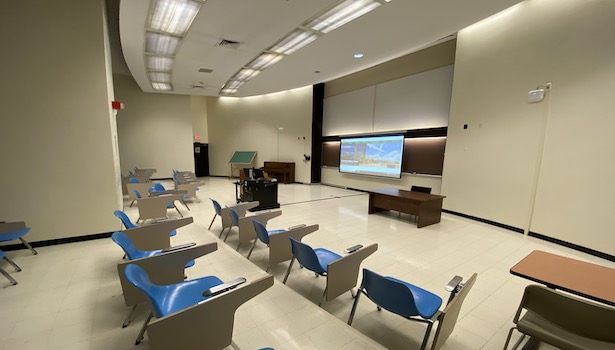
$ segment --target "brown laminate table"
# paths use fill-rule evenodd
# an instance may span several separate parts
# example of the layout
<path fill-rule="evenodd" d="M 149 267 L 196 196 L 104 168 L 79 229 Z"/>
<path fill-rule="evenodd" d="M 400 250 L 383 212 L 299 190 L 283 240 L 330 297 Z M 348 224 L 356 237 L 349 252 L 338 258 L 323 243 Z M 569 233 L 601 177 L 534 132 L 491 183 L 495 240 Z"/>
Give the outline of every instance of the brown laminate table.
<path fill-rule="evenodd" d="M 615 269 L 558 255 L 537 250 L 535 250 L 510 269 L 511 274 L 528 279 L 554 289 L 558 289 L 609 305 L 615 306 Z"/>
<path fill-rule="evenodd" d="M 387 188 L 368 191 L 369 195 L 369 214 L 387 210 L 393 210 L 417 216 L 417 227 L 419 228 L 440 222 L 441 218 L 442 205 L 444 196 L 412 191 L 408 191 L 394 188 Z"/>

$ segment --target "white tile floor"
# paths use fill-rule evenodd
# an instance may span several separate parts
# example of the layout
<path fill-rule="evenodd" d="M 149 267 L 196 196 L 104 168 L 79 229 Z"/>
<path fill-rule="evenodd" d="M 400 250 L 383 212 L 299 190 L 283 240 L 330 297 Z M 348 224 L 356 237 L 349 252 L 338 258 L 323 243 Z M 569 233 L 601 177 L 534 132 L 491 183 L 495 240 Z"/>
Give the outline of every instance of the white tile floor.
<path fill-rule="evenodd" d="M 397 277 L 439 294 L 446 300 L 445 284 L 456 274 L 468 278 L 473 271 L 479 274 L 477 282 L 465 302 L 456 329 L 445 345 L 444 349 L 501 349 L 515 311 L 527 281 L 509 274 L 509 268 L 534 249 L 540 249 L 613 267 L 613 263 L 569 249 L 506 230 L 445 214 L 441 223 L 418 230 L 407 215 L 394 213 L 367 215 L 367 194 L 321 185 L 280 184 L 278 193 L 283 215 L 270 221 L 268 229 L 283 228 L 299 224 L 320 223 L 320 230 L 303 239 L 313 247 L 324 247 L 340 253 L 348 246 L 377 242 L 380 248 L 362 264 L 380 273 Z M 140 308 L 132 324 L 123 330 L 121 324 L 128 310 L 124 306 L 115 265 L 121 261 L 122 252 L 109 238 L 92 241 L 39 248 L 39 255 L 33 256 L 26 249 L 7 253 L 24 271 L 12 274 L 20 283 L 13 287 L 0 276 L 0 349 L 148 349 L 147 337 L 141 345 L 134 346 L 134 339 L 147 310 Z M 288 265 L 283 263 L 270 269 L 276 280 L 273 287 L 242 306 L 237 312 L 233 339 L 239 349 L 250 349 L 271 346 L 277 349 L 398 349 L 419 348 L 425 325 L 408 321 L 384 311 L 379 313 L 373 304 L 364 297 L 359 305 L 352 328 L 345 325 L 353 301 L 348 293 L 317 308 L 325 281 L 295 266 L 286 286 L 281 283 Z M 266 247 L 258 244 L 250 261 L 245 259 L 249 244 L 236 253 L 236 232 L 231 232 L 227 243 L 219 243 L 219 250 L 197 260 L 196 267 L 187 270 L 188 278 L 214 274 L 226 281 L 243 275 L 249 279 L 263 274 L 266 267 Z M 207 229 L 214 212 L 208 196 L 228 205 L 235 202 L 233 181 L 222 178 L 205 178 L 206 185 L 199 191 L 200 201 L 188 202 L 191 212 L 180 206 L 182 213 L 194 216 L 195 223 L 180 229 L 171 244 L 191 242 L 205 243 L 216 239 L 221 227 L 217 218 L 210 233 Z M 126 208 L 127 214 L 135 221 L 137 208 Z M 178 215 L 175 211 L 169 211 L 170 218 Z"/>

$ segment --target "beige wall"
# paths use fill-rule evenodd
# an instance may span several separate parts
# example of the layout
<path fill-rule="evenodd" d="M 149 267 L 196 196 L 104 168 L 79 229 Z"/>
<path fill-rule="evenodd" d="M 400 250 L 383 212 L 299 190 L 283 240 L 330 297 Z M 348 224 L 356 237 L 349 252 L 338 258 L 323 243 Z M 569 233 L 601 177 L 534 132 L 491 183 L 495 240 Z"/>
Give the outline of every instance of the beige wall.
<path fill-rule="evenodd" d="M 191 100 L 190 96 L 167 94 L 144 93 L 138 86 L 132 77 L 121 75 L 114 75 L 115 95 L 117 100 L 125 103 L 125 109 L 118 112 L 117 120 L 122 174 L 128 174 L 128 170 L 135 167 L 144 168 L 155 168 L 159 171 L 152 178 L 171 178 L 173 169 L 183 171 L 194 171 L 192 117 Z"/>
<path fill-rule="evenodd" d="M 615 173 L 615 163 L 611 161 L 615 142 L 610 133 L 615 126 L 612 116 L 615 106 L 612 96 L 615 86 L 615 2 L 608 0 L 577 1 L 573 0 L 529 0 L 480 23 L 461 31 L 458 35 L 452 102 L 442 187 L 442 193 L 447 196 L 444 205 L 447 209 L 518 227 L 610 254 L 615 253 L 615 242 L 608 233 L 611 229 L 609 214 L 615 210 L 615 190 L 611 183 Z M 554 87 L 543 102 L 530 105 L 526 101 L 528 91 L 550 81 Z"/>
<path fill-rule="evenodd" d="M 209 146 L 210 174 L 216 176 L 230 176 L 230 166 L 228 162 L 235 151 L 256 151 L 257 155 L 255 163 L 256 168 L 262 166 L 264 161 L 271 161 L 294 162 L 296 170 L 295 180 L 299 182 L 310 183 L 310 163 L 303 160 L 303 154 L 311 154 L 312 86 L 277 93 L 259 96 L 238 98 L 232 97 L 207 97 L 207 110 L 209 133 Z M 278 126 L 284 129 L 282 133 L 278 132 Z"/>
<path fill-rule="evenodd" d="M 201 136 L 201 140 L 193 140 L 197 142 L 208 143 L 208 133 L 209 129 L 207 123 L 207 103 L 206 97 L 202 96 L 190 96 L 191 112 L 193 136 Z"/>
<path fill-rule="evenodd" d="M 114 165 L 111 101 L 108 70 L 108 54 L 105 50 L 106 38 L 103 1 L 58 1 L 1 2 L 0 40 L 3 44 L 0 71 L 0 99 L 2 103 L 2 126 L 0 130 L 0 157 L 3 163 L 0 211 L 3 220 L 25 220 L 32 230 L 27 237 L 30 241 L 37 241 L 113 231 L 119 227 L 118 221 L 112 214 L 118 205 L 117 174 Z"/>

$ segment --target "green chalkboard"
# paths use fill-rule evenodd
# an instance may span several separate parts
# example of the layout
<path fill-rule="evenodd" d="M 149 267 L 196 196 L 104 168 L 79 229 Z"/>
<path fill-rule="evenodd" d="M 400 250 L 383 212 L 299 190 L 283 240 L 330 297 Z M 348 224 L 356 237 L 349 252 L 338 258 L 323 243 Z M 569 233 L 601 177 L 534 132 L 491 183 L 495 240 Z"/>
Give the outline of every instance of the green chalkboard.
<path fill-rule="evenodd" d="M 236 151 L 232 157 L 229 161 L 229 163 L 248 164 L 252 163 L 253 160 L 256 155 L 257 151 Z"/>

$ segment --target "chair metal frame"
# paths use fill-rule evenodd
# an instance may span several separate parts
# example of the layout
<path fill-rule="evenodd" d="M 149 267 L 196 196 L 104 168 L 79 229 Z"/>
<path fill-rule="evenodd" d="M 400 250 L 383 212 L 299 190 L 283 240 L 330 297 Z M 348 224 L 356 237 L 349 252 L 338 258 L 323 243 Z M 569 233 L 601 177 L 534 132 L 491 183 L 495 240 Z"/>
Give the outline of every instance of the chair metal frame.
<path fill-rule="evenodd" d="M 452 332 L 458 318 L 461 306 L 465 298 L 474 284 L 477 277 L 476 272 L 463 284 L 462 277 L 456 276 L 447 284 L 445 288 L 450 295 L 444 310 L 438 310 L 429 318 L 424 318 L 419 315 L 415 316 L 408 316 L 398 315 L 409 320 L 427 324 L 427 328 L 421 344 L 420 350 L 424 350 L 427 346 L 428 342 L 434 323 L 438 320 L 438 325 L 431 349 L 435 350 L 441 347 Z M 351 326 L 361 294 L 365 294 L 370 300 L 376 304 L 378 311 L 381 311 L 381 307 L 371 298 L 365 289 L 362 282 L 354 301 L 347 324 Z M 367 270 L 377 275 L 377 273 Z M 384 278 L 388 277 L 379 275 Z"/>

